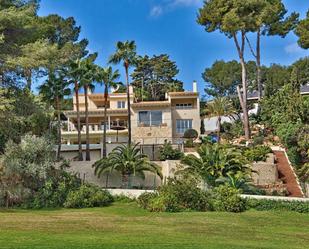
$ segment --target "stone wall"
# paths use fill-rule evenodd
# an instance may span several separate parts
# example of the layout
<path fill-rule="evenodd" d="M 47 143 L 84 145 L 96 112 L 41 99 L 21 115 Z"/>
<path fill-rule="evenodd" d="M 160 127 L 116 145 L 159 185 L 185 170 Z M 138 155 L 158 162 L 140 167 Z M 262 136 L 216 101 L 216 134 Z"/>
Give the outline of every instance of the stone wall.
<path fill-rule="evenodd" d="M 253 183 L 256 185 L 261 186 L 274 184 L 278 183 L 278 173 L 277 166 L 275 163 L 273 154 L 269 154 L 267 160 L 264 162 L 259 162 L 253 163 L 252 167 L 253 171 L 257 172 L 252 174 Z"/>

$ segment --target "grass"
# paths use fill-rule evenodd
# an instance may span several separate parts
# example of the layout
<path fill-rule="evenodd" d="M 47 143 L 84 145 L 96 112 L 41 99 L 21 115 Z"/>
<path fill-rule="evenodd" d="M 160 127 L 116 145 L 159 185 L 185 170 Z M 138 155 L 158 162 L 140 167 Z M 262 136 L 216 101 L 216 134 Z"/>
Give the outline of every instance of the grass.
<path fill-rule="evenodd" d="M 11 249 L 53 249 L 57 248 L 66 249 L 100 249 L 141 248 L 153 249 L 166 248 L 173 249 L 192 248 L 196 249 L 205 248 L 290 248 L 308 248 L 309 242 L 308 232 L 309 228 L 309 215 L 290 212 L 268 212 L 248 211 L 240 214 L 208 212 L 204 213 L 195 212 L 173 213 L 150 213 L 137 207 L 135 203 L 116 203 L 109 207 L 77 210 L 64 209 L 48 210 L 12 210 L 0 212 L 0 248 Z"/>

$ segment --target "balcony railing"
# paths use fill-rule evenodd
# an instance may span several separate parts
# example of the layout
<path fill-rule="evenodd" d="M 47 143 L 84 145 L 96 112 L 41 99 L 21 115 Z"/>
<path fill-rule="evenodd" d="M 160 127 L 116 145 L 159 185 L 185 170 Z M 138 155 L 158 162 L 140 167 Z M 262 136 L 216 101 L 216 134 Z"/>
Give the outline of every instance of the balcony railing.
<path fill-rule="evenodd" d="M 112 120 L 114 121 L 110 121 L 110 123 L 106 125 L 106 130 L 117 130 L 121 129 L 123 130 L 127 129 L 127 121 L 123 120 Z M 62 132 L 77 132 L 77 125 L 74 124 L 70 122 L 64 122 L 62 125 Z M 104 130 L 104 124 L 94 123 L 89 123 L 89 132 L 99 132 Z M 81 130 L 82 132 L 86 132 L 86 126 L 85 124 L 81 124 Z"/>

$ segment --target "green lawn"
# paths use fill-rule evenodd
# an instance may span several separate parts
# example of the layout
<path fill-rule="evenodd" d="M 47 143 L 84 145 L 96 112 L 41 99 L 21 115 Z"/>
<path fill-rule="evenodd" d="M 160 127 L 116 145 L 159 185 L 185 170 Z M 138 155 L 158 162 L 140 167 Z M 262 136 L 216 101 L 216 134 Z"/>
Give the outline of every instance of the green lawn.
<path fill-rule="evenodd" d="M 205 213 L 194 212 L 176 213 L 150 213 L 137 207 L 135 203 L 125 204 L 117 203 L 109 207 L 77 210 L 62 209 L 56 210 L 44 210 L 36 211 L 20 210 L 0 211 L 0 248 L 11 249 L 36 249 L 59 248 L 63 249 L 98 248 L 114 249 L 131 248 L 173 248 L 177 249 L 186 248 L 238 248 L 284 248 L 288 249 L 297 248 L 309 248 L 309 215 L 290 212 L 265 212 L 249 211 L 241 214 L 209 212 Z"/>

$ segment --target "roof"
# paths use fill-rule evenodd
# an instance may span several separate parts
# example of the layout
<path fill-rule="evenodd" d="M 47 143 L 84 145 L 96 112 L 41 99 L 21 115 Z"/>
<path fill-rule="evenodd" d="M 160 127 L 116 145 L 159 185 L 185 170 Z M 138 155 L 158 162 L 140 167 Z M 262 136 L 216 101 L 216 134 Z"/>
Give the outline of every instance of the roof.
<path fill-rule="evenodd" d="M 167 107 L 171 105 L 172 104 L 168 101 L 142 101 L 144 102 L 139 102 L 133 103 L 132 102 L 131 107 L 153 107 L 151 106 L 160 107 Z"/>
<path fill-rule="evenodd" d="M 309 94 L 309 84 L 305 85 L 304 85 L 300 87 L 300 93 L 306 95 L 304 94 Z"/>
<path fill-rule="evenodd" d="M 250 100 L 254 100 L 258 99 L 258 91 L 254 90 L 254 91 L 248 93 L 247 95 L 247 99 Z M 309 85 L 307 84 L 308 85 L 304 85 L 300 87 L 300 94 L 303 95 L 309 95 Z"/>
<path fill-rule="evenodd" d="M 247 99 L 249 100 L 253 99 L 251 100 L 258 99 L 258 95 L 259 95 L 258 91 L 254 90 L 253 92 L 249 92 L 247 95 Z"/>
<path fill-rule="evenodd" d="M 196 96 L 200 95 L 196 92 L 189 92 L 185 91 L 183 92 L 169 92 L 168 95 L 172 97 L 175 96 Z"/>

